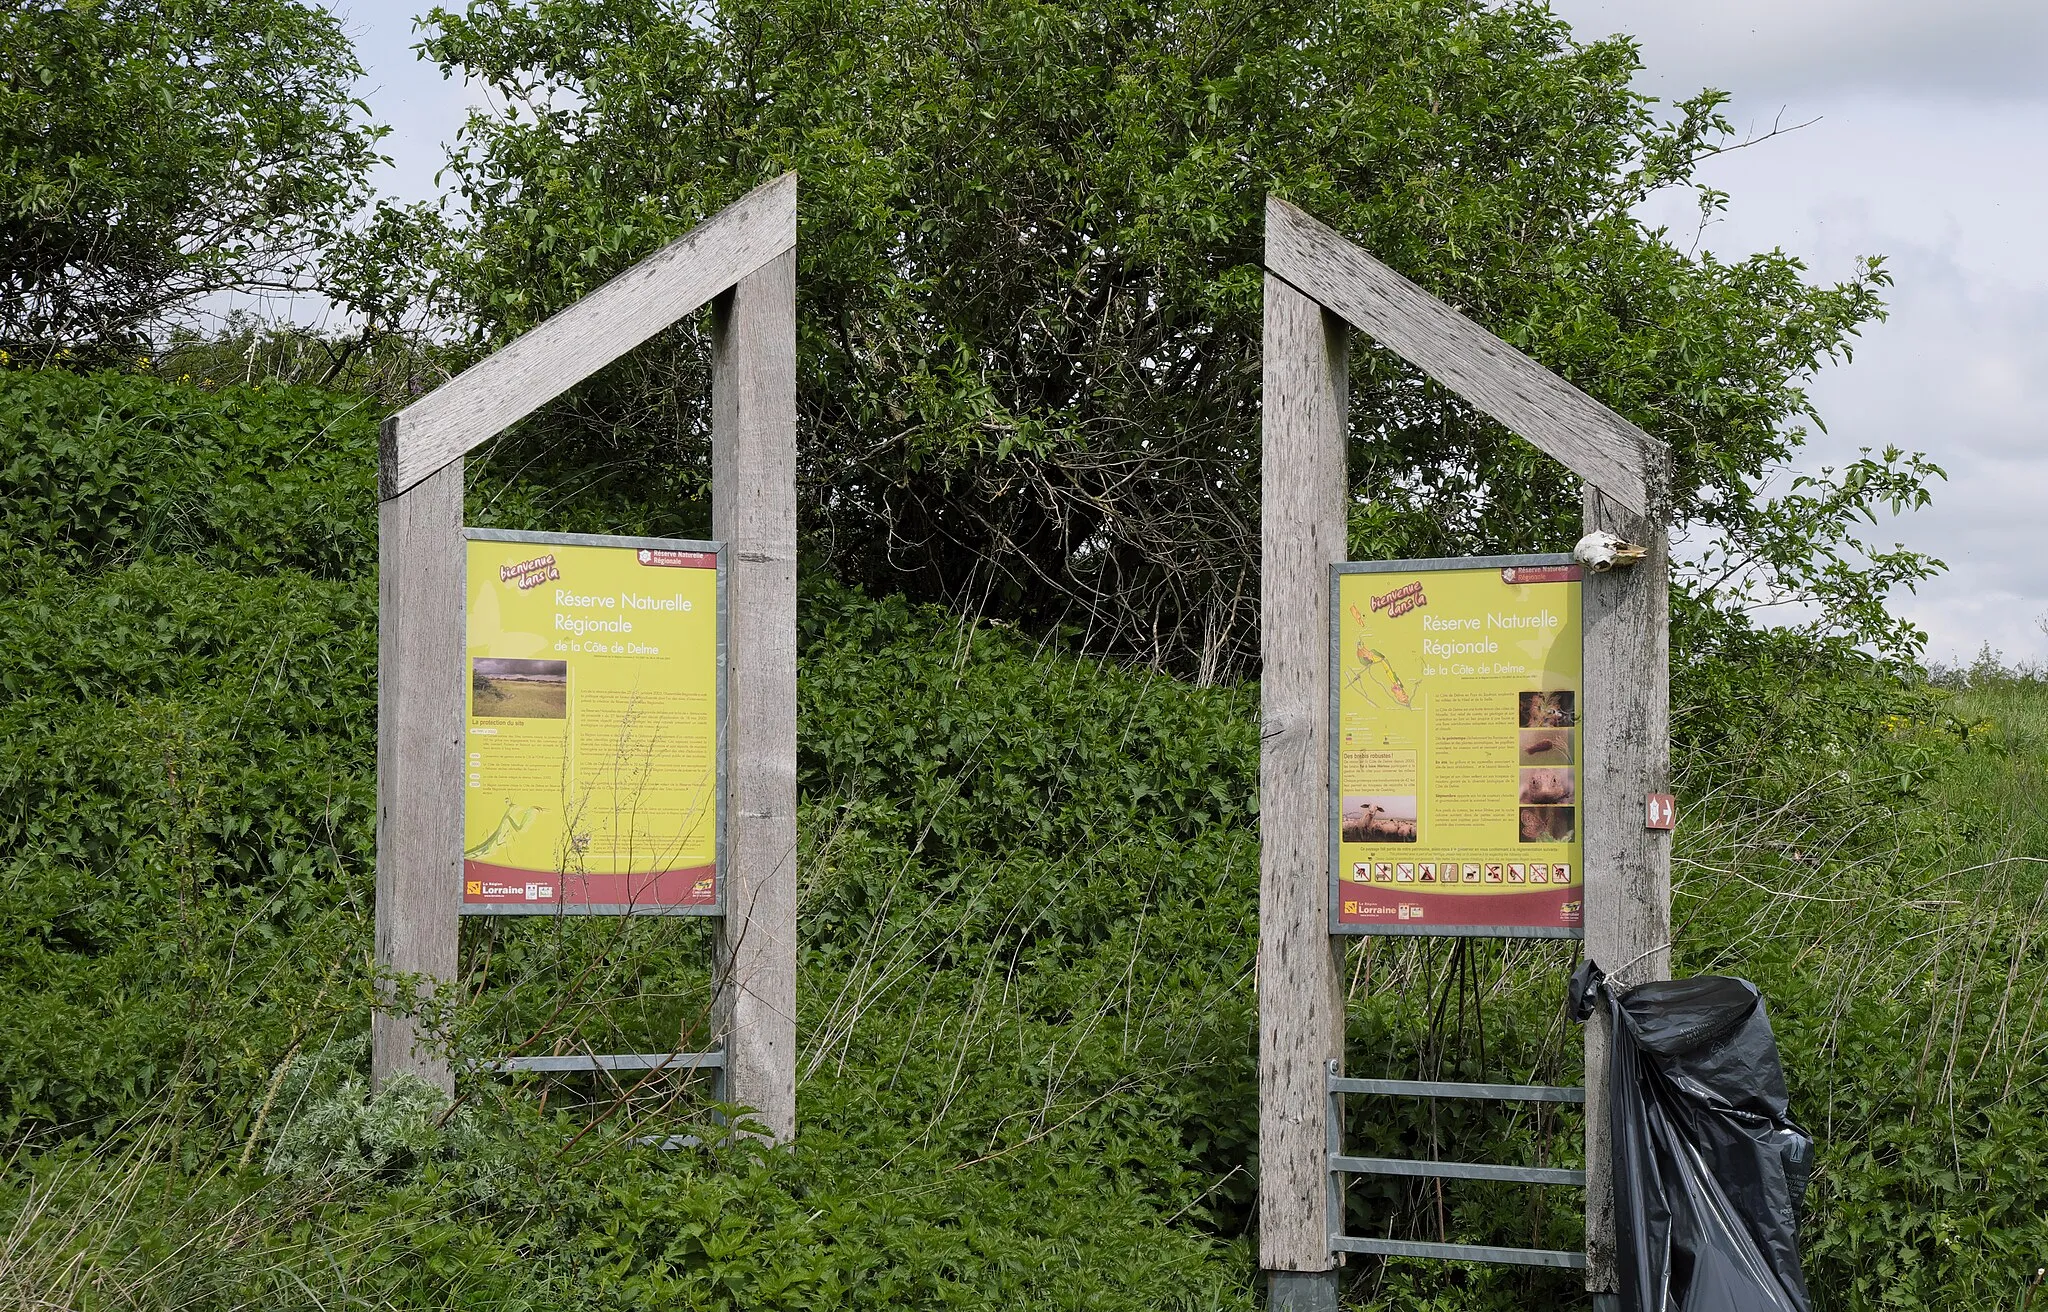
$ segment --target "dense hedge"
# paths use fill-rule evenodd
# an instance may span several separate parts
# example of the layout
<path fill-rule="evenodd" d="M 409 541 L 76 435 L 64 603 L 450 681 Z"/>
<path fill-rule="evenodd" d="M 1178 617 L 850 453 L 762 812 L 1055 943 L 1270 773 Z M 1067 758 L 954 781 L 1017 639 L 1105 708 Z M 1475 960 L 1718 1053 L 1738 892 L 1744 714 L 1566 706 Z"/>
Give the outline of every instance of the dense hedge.
<path fill-rule="evenodd" d="M 453 1111 L 413 1091 L 366 1102 L 359 1064 L 369 991 L 373 735 L 375 417 L 354 399 L 298 388 L 201 389 L 137 376 L 0 375 L 0 924 L 0 1125 L 19 1147 L 0 1183 L 0 1208 L 14 1216 L 0 1293 L 91 1306 L 946 1307 L 1230 1307 L 1253 1299 L 1257 690 L 1206 688 L 1069 656 L 1013 632 L 807 579 L 801 605 L 802 1134 L 793 1152 L 722 1142 L 703 1088 L 621 1101 L 592 1086 L 471 1083 Z M 1807 1240 L 1821 1307 L 2009 1306 L 2048 1247 L 2041 898 L 2048 721 L 2037 687 L 1938 708 L 1762 637 L 1727 636 L 1679 671 L 1689 715 L 1677 903 L 1681 968 L 1742 971 L 1765 985 L 1795 1084 L 1795 1108 L 1824 1138 Z M 1572 1080 L 1578 1036 L 1559 1010 L 1567 948 L 1381 944 L 1355 949 L 1350 1060 L 1362 1071 Z M 706 999 L 702 925 L 467 926 L 470 1004 L 450 1020 L 458 1054 L 480 1056 L 549 1024 L 657 1041 L 701 1025 Z M 1520 1243 L 1576 1243 L 1575 1194 L 1361 1182 L 1351 1193 L 1351 1226 Z M 1573 1121 L 1377 1107 L 1350 1129 L 1363 1150 L 1494 1160 L 1572 1160 Z M 1568 1305 L 1568 1276 L 1399 1264 L 1358 1266 L 1357 1299 L 1384 1308 Z M 559 528 L 564 488 L 481 484 L 472 521 Z M 700 505 L 579 502 L 574 527 L 673 532 L 702 516 Z M 631 1141 L 670 1131 L 705 1134 L 711 1147 L 658 1154 Z M 1796 750 L 1768 722 L 1804 714 Z M 1826 677 L 1836 695 L 1806 696 L 1796 681 Z"/>
<path fill-rule="evenodd" d="M 804 605 L 806 1033 L 812 1037 L 799 1153 L 648 1154 L 600 1133 L 564 1154 L 588 1109 L 543 1115 L 534 1089 L 492 1103 L 455 1149 L 388 1116 L 342 1112 L 367 1011 L 373 814 L 375 417 L 352 399 L 305 389 L 202 389 L 140 377 L 0 374 L 0 517 L 11 584 L 0 604 L 0 906 L 11 932 L 0 956 L 0 1102 L 8 1135 L 37 1147 L 13 1166 L 14 1195 L 82 1223 L 33 1233 L 0 1269 L 25 1295 L 59 1273 L 78 1303 L 318 1304 L 308 1287 L 396 1305 L 617 1306 L 1227 1306 L 1244 1301 L 1244 1265 L 1198 1218 L 1211 1180 L 1194 1162 L 1219 1138 L 1243 1150 L 1249 889 L 1244 695 L 1178 698 L 1163 681 L 1049 661 L 1006 637 L 823 586 Z M 491 926 L 494 987 L 455 1041 L 487 1049 L 602 947 Z M 634 1003 L 694 981 L 704 1007 L 702 935 L 645 927 L 600 985 Z M 376 1169 L 310 1181 L 237 1169 L 305 1160 L 305 1145 L 273 1155 L 295 1133 Z M 471 516 L 505 524 L 537 511 L 486 486 Z M 1236 1099 L 1228 1132 L 1204 1130 L 1202 1091 L 1223 1082 Z M 162 1202 L 126 1224 L 107 1193 L 145 1187 Z M 693 1094 L 661 1128 L 702 1129 L 703 1097 Z M 278 1081 L 316 1054 L 321 1079 Z M 1153 967 L 1155 942 L 1187 952 Z M 653 510 L 630 529 L 673 527 Z"/>

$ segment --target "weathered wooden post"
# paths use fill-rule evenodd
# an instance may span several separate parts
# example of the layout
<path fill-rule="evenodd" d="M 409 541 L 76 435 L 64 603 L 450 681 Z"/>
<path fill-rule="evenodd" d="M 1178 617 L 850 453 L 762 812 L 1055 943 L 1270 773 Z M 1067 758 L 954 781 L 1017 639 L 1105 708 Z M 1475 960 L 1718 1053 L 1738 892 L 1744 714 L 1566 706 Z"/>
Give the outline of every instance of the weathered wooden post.
<path fill-rule="evenodd" d="M 380 970 L 422 979 L 421 995 L 454 976 L 462 901 L 464 588 L 463 457 L 470 450 L 715 298 L 713 526 L 730 537 L 732 633 L 728 866 L 717 1016 L 730 1095 L 754 1107 L 775 1138 L 794 1133 L 795 817 L 795 529 L 794 270 L 796 179 L 791 173 L 757 188 L 692 231 L 401 411 L 385 424 L 380 462 L 379 806 L 376 953 Z M 406 1070 L 452 1091 L 453 1076 L 445 1057 L 419 1042 L 418 996 L 396 996 L 372 1017 L 372 1070 L 375 1083 Z"/>
<path fill-rule="evenodd" d="M 713 374 L 713 536 L 727 543 L 731 560 L 729 657 L 731 761 L 725 915 L 718 936 L 714 1034 L 725 1050 L 726 1098 L 756 1110 L 756 1119 L 778 1140 L 794 1135 L 796 1039 L 796 568 L 795 253 L 793 248 L 744 277 L 715 303 Z"/>
<path fill-rule="evenodd" d="M 1329 814 L 1329 567 L 1346 557 L 1348 329 L 1342 320 L 1279 277 L 1268 274 L 1265 283 L 1262 443 L 1261 905 L 1258 980 L 1260 1007 L 1260 1252 L 1275 1308 L 1335 1309 L 1336 1263 L 1328 1239 L 1341 1219 L 1328 1165 L 1327 1071 L 1344 1056 L 1343 941 L 1331 935 L 1327 873 Z"/>
<path fill-rule="evenodd" d="M 1645 463 L 1653 475 L 1645 491 L 1650 514 L 1638 513 L 1591 487 L 1584 495 L 1584 528 L 1647 547 L 1645 557 L 1632 567 L 1589 575 L 1582 590 L 1585 633 L 1584 830 L 1586 878 L 1585 952 L 1622 987 L 1670 977 L 1670 876 L 1672 835 L 1646 826 L 1645 795 L 1669 790 L 1668 538 L 1664 515 L 1666 473 L 1660 450 Z M 1585 1031 L 1587 1289 L 1608 1296 L 1619 1288 L 1608 1098 L 1608 1059 L 1612 1024 L 1604 1008 L 1595 1008 Z"/>
<path fill-rule="evenodd" d="M 393 418 L 384 427 L 382 461 L 387 496 L 379 506 L 379 603 L 378 802 L 375 949 L 379 969 L 424 980 L 424 988 L 453 977 L 457 965 L 462 850 L 464 585 L 463 458 L 459 455 L 406 487 L 392 488 L 398 423 Z M 395 1008 L 372 1016 L 372 1069 L 374 1082 L 408 1071 L 453 1094 L 453 1076 L 445 1058 L 417 1044 L 418 1024 L 410 1008 Z"/>
<path fill-rule="evenodd" d="M 1584 936 L 1587 952 L 1627 985 L 1669 975 L 1669 835 L 1645 829 L 1645 795 L 1668 789 L 1668 450 L 1656 440 L 1291 204 L 1268 198 L 1266 241 L 1262 646 L 1265 659 L 1261 772 L 1261 1255 L 1276 1309 L 1335 1307 L 1335 1246 L 1343 1224 L 1331 1163 L 1340 1127 L 1333 1124 L 1344 1021 L 1329 911 L 1328 604 L 1322 571 L 1344 556 L 1344 323 L 1362 331 L 1570 469 L 1586 486 L 1585 525 L 1647 548 L 1639 565 L 1589 576 L 1584 583 Z M 1603 1030 L 1590 1026 L 1586 1035 L 1587 1287 L 1603 1296 L 1616 1288 Z M 1490 1250 L 1489 1260 L 1561 1262 L 1568 1255 Z M 1557 1101 L 1577 1090 L 1526 1090 L 1518 1093 Z"/>

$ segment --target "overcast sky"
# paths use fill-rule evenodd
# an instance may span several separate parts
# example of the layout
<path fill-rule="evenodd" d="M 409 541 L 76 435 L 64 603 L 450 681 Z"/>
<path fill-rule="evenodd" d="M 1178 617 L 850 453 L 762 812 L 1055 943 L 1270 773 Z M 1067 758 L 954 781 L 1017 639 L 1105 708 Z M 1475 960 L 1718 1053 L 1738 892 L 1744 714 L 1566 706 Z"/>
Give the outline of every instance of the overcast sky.
<path fill-rule="evenodd" d="M 1853 460 L 1859 447 L 1925 450 L 1950 472 L 1930 510 L 1880 526 L 1880 544 L 1900 540 L 1947 560 L 1949 575 L 1895 605 L 1931 634 L 1930 656 L 1954 661 L 1988 642 L 2012 660 L 2048 658 L 2038 620 L 2048 608 L 2048 209 L 2048 0 L 1555 0 L 1553 7 L 1585 38 L 1627 31 L 1644 49 L 1643 89 L 1672 100 L 1711 85 L 1734 93 L 1730 113 L 1742 130 L 1761 134 L 1777 124 L 1808 126 L 1709 162 L 1702 180 L 1731 194 L 1730 211 L 1700 236 L 1701 245 L 1729 258 L 1778 247 L 1805 259 L 1817 280 L 1846 277 L 1861 254 L 1885 254 L 1896 279 L 1889 320 L 1867 331 L 1852 363 L 1825 371 L 1811 389 L 1830 431 L 1813 437 L 1810 466 Z M 338 0 L 370 73 L 362 93 L 379 120 L 393 125 L 385 189 L 410 199 L 435 195 L 434 176 L 470 96 L 411 55 L 420 0 Z M 1677 203 L 1653 214 L 1690 241 L 1697 216 Z"/>

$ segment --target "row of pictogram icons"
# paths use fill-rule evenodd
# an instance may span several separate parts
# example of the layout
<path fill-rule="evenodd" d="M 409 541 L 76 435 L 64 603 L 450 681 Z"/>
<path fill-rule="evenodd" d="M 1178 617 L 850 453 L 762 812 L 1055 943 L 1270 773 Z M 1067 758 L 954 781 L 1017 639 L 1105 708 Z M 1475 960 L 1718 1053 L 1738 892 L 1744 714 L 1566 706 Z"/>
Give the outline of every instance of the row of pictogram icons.
<path fill-rule="evenodd" d="M 1568 885 L 1573 882 L 1573 864 L 1562 862 L 1501 861 L 1496 862 L 1355 862 L 1352 883 L 1472 884 L 1521 884 Z"/>

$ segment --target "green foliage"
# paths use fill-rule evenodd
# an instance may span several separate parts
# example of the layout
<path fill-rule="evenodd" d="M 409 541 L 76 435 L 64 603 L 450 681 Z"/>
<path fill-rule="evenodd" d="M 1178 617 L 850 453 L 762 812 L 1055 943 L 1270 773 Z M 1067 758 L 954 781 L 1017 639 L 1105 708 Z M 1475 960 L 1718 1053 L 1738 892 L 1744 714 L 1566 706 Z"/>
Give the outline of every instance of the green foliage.
<path fill-rule="evenodd" d="M 1637 52 L 1623 40 L 1582 45 L 1542 6 L 1366 0 L 1308 4 L 875 0 L 743 0 L 686 8 L 645 0 L 479 1 L 463 12 L 436 10 L 428 54 L 494 91 L 451 164 L 469 219 L 461 226 L 399 224 L 385 247 L 406 268 L 435 251 L 442 294 L 487 343 L 532 325 L 768 176 L 801 173 L 799 307 L 805 510 L 809 540 L 843 580 L 997 616 L 1212 679 L 1247 668 L 1255 615 L 1261 213 L 1267 192 L 1289 196 L 1675 446 L 1677 521 L 1721 535 L 1777 589 L 1851 594 L 1825 610 L 1830 629 L 1877 641 L 1896 626 L 1857 598 L 1874 587 L 1775 548 L 1793 503 L 1770 507 L 1765 477 L 1802 442 L 1803 380 L 1877 313 L 1886 275 L 1874 261 L 1839 286 L 1810 286 L 1798 262 L 1775 252 L 1732 264 L 1690 253 L 1630 217 L 1652 191 L 1691 186 L 1695 166 L 1729 140 L 1717 92 L 1675 106 L 1667 120 L 1631 88 Z M 1562 547 L 1576 539 L 1577 487 L 1558 467 L 1384 354 L 1361 348 L 1352 369 L 1355 536 L 1368 557 Z M 504 458 L 559 457 L 561 433 L 586 433 L 601 477 L 629 461 L 702 477 L 703 341 L 688 328 L 581 389 Z"/>
<path fill-rule="evenodd" d="M 1892 663 L 1894 673 L 1911 668 L 1922 652 L 1925 635 L 1889 612 L 1888 601 L 1901 586 L 1909 590 L 1945 570 L 1945 563 L 1897 544 L 1885 551 L 1859 538 L 1859 525 L 1877 526 L 1879 509 L 1897 517 L 1931 505 L 1930 484 L 1947 473 L 1923 456 L 1893 447 L 1874 456 L 1867 448 L 1843 469 L 1793 477 L 1784 495 L 1754 499 L 1730 511 L 1741 525 L 1719 540 L 1702 544 L 1684 577 L 1689 594 L 1713 601 L 1723 628 L 1738 624 L 1736 617 L 1773 607 L 1806 607 L 1809 617 L 1791 628 L 1790 642 L 1818 650 L 1864 645 Z"/>
<path fill-rule="evenodd" d="M 809 795 L 834 798 L 856 815 L 861 833 L 885 833 L 922 855 L 957 865 L 1029 850 L 1065 853 L 1093 840 L 1193 843 L 1212 831 L 1247 829 L 1255 808 L 1256 720 L 1250 687 L 1191 694 L 1177 683 L 1145 678 L 1107 679 L 1096 664 L 1061 658 L 995 626 L 934 634 L 932 614 L 894 599 L 876 603 L 834 586 L 812 585 L 802 628 L 804 708 L 820 728 L 802 739 L 800 779 Z"/>
<path fill-rule="evenodd" d="M 339 1294 L 380 1305 L 823 1307 L 851 1306 L 1244 1307 L 1243 1253 L 1190 1220 L 1207 1216 L 1215 1161 L 1241 1162 L 1251 1123 L 1249 729 L 1241 690 L 1187 698 L 1164 678 L 1042 659 L 1017 637 L 824 586 L 805 598 L 805 781 L 806 1035 L 805 1135 L 794 1154 L 646 1153 L 632 1139 L 687 1131 L 718 1141 L 701 1089 L 670 1080 L 646 1098 L 573 1081 L 470 1081 L 451 1119 L 422 1087 L 363 1096 L 359 1062 L 368 986 L 374 609 L 371 417 L 353 402 L 307 389 L 202 389 L 128 375 L 0 374 L 0 501 L 14 590 L 0 604 L 6 698 L 0 718 L 0 894 L 13 935 L 0 959 L 0 1091 L 18 1156 L 0 1184 L 21 1230 L 0 1262 L 0 1288 L 75 1305 L 316 1306 Z M 605 1044 L 620 1029 L 671 1041 L 709 1002 L 703 928 L 635 922 L 618 938 L 604 926 L 471 926 L 466 951 L 479 1001 L 450 1032 L 463 1058 L 499 1054 L 534 1030 Z M 553 508 L 511 496 L 471 510 L 509 523 Z M 659 506 L 607 523 L 596 504 L 593 527 L 661 527 Z M 901 724 L 950 725 L 940 759 Z M 1123 818 L 1096 834 L 1091 809 Z M 1016 715 L 1031 687 L 1036 727 Z"/>
<path fill-rule="evenodd" d="M 295 1057 L 285 1066 L 279 1089 L 289 1113 L 265 1164 L 271 1172 L 306 1183 L 343 1184 L 397 1177 L 439 1161 L 476 1163 L 497 1146 L 484 1130 L 475 1108 L 451 1108 L 449 1096 L 411 1074 L 398 1075 L 371 1097 L 353 1072 L 329 1090 L 311 1088 L 324 1054 Z M 496 1192 L 488 1173 L 476 1182 L 485 1195 Z M 362 1045 L 351 1045 L 360 1062 Z"/>
<path fill-rule="evenodd" d="M 1256 695 L 1075 657 L 1017 630 L 810 579 L 801 608 L 801 1137 L 789 1151 L 762 1151 L 721 1124 L 700 1083 L 465 1076 L 457 1106 L 416 1084 L 365 1096 L 359 1057 L 367 1012 L 374 707 L 373 417 L 357 401 L 303 388 L 201 388 L 137 376 L 0 373 L 0 546 L 13 586 L 0 605 L 0 846 L 0 1114 L 15 1153 L 0 1178 L 0 1300 L 79 1306 L 845 1307 L 1248 1308 L 1255 1153 Z M 2043 1244 L 2043 898 L 2048 720 L 2036 681 L 1980 677 L 1962 694 L 1898 685 L 1870 658 L 1680 605 L 1700 659 L 1680 666 L 1679 968 L 1748 974 L 1769 996 L 1801 1115 L 1824 1144 L 1806 1241 L 1821 1308 L 2013 1307 Z M 446 1033 L 462 1061 L 565 1043 L 682 1042 L 701 1032 L 709 993 L 703 924 L 469 925 L 463 997 Z M 1353 949 L 1349 1056 L 1355 1072 L 1571 1081 L 1579 1035 L 1560 1013 L 1568 948 L 1375 942 Z M 1349 1194 L 1352 1231 L 1569 1246 L 1579 1230 L 1570 1192 L 1364 1181 Z M 1349 1141 L 1363 1151 L 1570 1165 L 1579 1151 L 1575 1114 L 1377 1103 L 1354 1114 Z M 1578 1296 L 1568 1275 L 1361 1262 L 1350 1296 L 1375 1309 L 1569 1307 Z M 578 503 L 548 480 L 501 486 L 487 475 L 472 492 L 471 521 L 626 530 L 669 530 L 696 512 L 621 485 Z M 638 1140 L 695 1133 L 704 1147 L 655 1153 Z"/>
<path fill-rule="evenodd" d="M 254 572 L 291 571 L 327 581 L 355 581 L 375 566 L 374 465 L 377 414 L 365 399 L 309 389 L 226 388 L 219 391 L 109 373 L 89 377 L 0 372 L 0 539 L 13 560 L 47 560 L 82 578 L 147 557 L 179 556 L 200 565 Z"/>
<path fill-rule="evenodd" d="M 367 925 L 374 714 L 374 596 L 371 462 L 377 434 L 359 401 L 311 391 L 208 393 L 130 376 L 0 373 L 0 540 L 11 585 L 0 605 L 0 870 L 0 915 L 12 932 L 0 969 L 0 1021 L 11 1037 L 0 1051 L 0 1125 L 8 1129 L 120 1117 L 167 1089 L 257 1087 L 305 1022 L 293 1010 L 323 995 L 329 1009 L 347 1001 L 361 961 L 346 950 Z"/>
<path fill-rule="evenodd" d="M 1964 1305 L 2013 1309 L 2041 1263 L 2048 1203 L 2041 1191 L 2044 1037 L 2038 1001 L 2048 992 L 2048 957 L 2043 951 L 2048 822 L 2037 802 L 2048 771 L 2048 703 L 2038 684 L 2016 681 L 1992 692 L 1901 705 L 1885 742 L 1800 772 L 1713 774 L 1696 758 L 1681 791 L 1700 800 L 1682 824 L 1674 912 L 1683 971 L 1739 970 L 1764 985 L 1791 1079 L 1795 1111 L 1821 1139 L 1807 1234 L 1809 1277 L 1824 1308 L 1866 1310 Z M 1885 761 L 1919 762 L 1904 777 Z"/>
<path fill-rule="evenodd" d="M 361 202 L 379 131 L 366 125 L 350 87 L 362 71 L 335 14 L 296 0 L 19 0 L 0 11 L 0 310 L 0 346 L 39 360 L 63 351 L 119 352 L 211 292 L 299 287 L 301 277 Z"/>
<path fill-rule="evenodd" d="M 1682 966 L 1749 973 L 1770 996 L 1802 1114 L 1824 1139 L 1808 1239 L 1816 1296 L 1829 1310 L 2011 1304 L 2043 1242 L 2041 1046 L 2041 705 L 2031 685 L 1973 680 L 1960 700 L 1891 677 L 1916 640 L 1881 604 L 1932 562 L 1864 547 L 1849 526 L 1924 500 L 1933 465 L 1892 451 L 1772 493 L 1810 415 L 1800 383 L 1877 312 L 1882 268 L 1818 288 L 1787 258 L 1695 259 L 1628 216 L 1726 140 L 1712 93 L 1656 118 L 1625 42 L 1580 46 L 1541 8 L 1455 3 L 1253 7 L 741 0 L 689 14 L 651 0 L 484 4 L 441 18 L 429 52 L 498 96 L 455 164 L 472 221 L 387 209 L 345 241 L 334 230 L 374 140 L 344 96 L 352 65 L 324 13 L 243 2 L 29 7 L 0 20 L 0 130 L 16 163 L 0 212 L 23 257 L 0 335 L 115 342 L 202 291 L 288 273 L 313 240 L 370 342 L 410 310 L 454 314 L 481 345 L 528 326 L 774 172 L 802 172 L 801 375 L 809 571 L 801 612 L 802 1137 L 786 1152 L 753 1146 L 698 1080 L 465 1076 L 457 1104 L 414 1082 L 365 1093 L 374 725 L 373 409 L 311 388 L 210 387 L 303 344 L 263 334 L 185 346 L 201 387 L 144 377 L 0 374 L 0 919 L 0 1129 L 18 1149 L 0 1179 L 0 1300 L 82 1306 L 1249 1307 L 1255 1170 L 1256 692 L 1073 658 L 1075 647 L 1135 655 L 1221 683 L 1246 666 L 1256 499 L 1259 203 L 1287 193 L 1675 445 L 1679 520 L 1717 544 L 1676 604 Z M 686 323 L 473 461 L 469 522 L 503 527 L 706 534 L 702 325 Z M 558 1047 L 700 1046 L 710 994 L 704 924 L 490 923 L 465 928 L 462 1003 L 435 1020 L 459 1062 Z M 1363 348 L 1353 362 L 1353 546 L 1363 556 L 1558 547 L 1573 535 L 1570 479 L 1412 373 Z M 1578 1036 L 1559 1010 L 1563 949 L 1371 943 L 1354 952 L 1349 1055 L 1359 1072 L 1571 1081 Z M 1360 1180 L 1348 1196 L 1352 1231 L 1568 1246 L 1579 1232 L 1571 1193 Z M 1572 1112 L 1374 1104 L 1348 1131 L 1359 1151 L 1569 1164 L 1581 1149 Z M 1350 1296 L 1381 1309 L 1562 1307 L 1579 1296 L 1560 1274 L 1361 1262 Z M 1746 608 L 1791 599 L 1814 608 L 1803 632 L 1757 628 Z M 389 379 L 422 357 L 370 364 L 336 347 L 320 375 Z M 980 623 L 819 579 L 828 572 L 874 592 L 971 600 Z"/>

